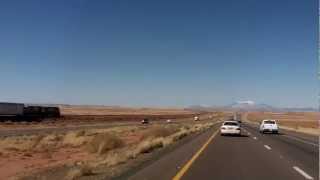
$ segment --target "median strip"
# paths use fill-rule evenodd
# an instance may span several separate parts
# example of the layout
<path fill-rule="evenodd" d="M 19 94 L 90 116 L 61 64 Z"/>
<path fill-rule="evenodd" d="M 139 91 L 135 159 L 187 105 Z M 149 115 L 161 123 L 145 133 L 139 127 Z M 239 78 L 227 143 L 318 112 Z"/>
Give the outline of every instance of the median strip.
<path fill-rule="evenodd" d="M 194 155 L 183 167 L 176 175 L 176 176 L 173 177 L 172 180 L 180 180 L 183 176 L 188 170 L 194 162 L 206 148 L 218 133 L 219 131 L 218 129 L 207 141 Z"/>

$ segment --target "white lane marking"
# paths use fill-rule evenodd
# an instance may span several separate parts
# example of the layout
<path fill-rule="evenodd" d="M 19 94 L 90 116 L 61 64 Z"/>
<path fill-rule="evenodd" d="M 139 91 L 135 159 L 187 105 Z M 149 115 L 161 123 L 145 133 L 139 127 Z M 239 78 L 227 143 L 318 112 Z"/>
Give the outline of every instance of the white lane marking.
<path fill-rule="evenodd" d="M 253 137 L 254 140 L 257 140 L 257 137 Z"/>
<path fill-rule="evenodd" d="M 267 145 L 264 145 L 265 148 L 269 150 L 271 150 L 271 147 Z"/>
<path fill-rule="evenodd" d="M 305 143 L 311 145 L 320 147 L 318 146 L 320 145 L 306 141 L 292 136 L 284 135 L 286 137 L 297 141 Z"/>
<path fill-rule="evenodd" d="M 293 169 L 295 170 L 307 179 L 309 180 L 313 180 L 314 178 L 309 175 L 298 167 L 296 166 L 294 166 Z"/>

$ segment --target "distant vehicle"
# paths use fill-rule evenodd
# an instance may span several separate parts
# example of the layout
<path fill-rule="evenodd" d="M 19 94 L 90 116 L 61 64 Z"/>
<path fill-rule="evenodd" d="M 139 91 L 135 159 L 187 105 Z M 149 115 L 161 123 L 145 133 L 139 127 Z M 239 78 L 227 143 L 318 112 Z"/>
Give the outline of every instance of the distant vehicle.
<path fill-rule="evenodd" d="M 141 123 L 144 124 L 149 124 L 150 123 L 149 119 L 146 118 L 142 120 Z"/>
<path fill-rule="evenodd" d="M 261 124 L 260 125 L 260 133 L 264 133 L 268 132 L 273 133 L 278 133 L 278 126 L 275 120 L 263 120 Z"/>
<path fill-rule="evenodd" d="M 225 121 L 221 127 L 220 129 L 220 133 L 222 136 L 225 135 L 241 135 L 241 129 L 240 124 L 236 121 Z"/>
<path fill-rule="evenodd" d="M 172 123 L 172 121 L 173 120 L 169 119 L 165 121 L 168 123 Z"/>
<path fill-rule="evenodd" d="M 194 119 L 194 121 L 199 121 L 201 119 L 197 116 L 195 116 Z"/>

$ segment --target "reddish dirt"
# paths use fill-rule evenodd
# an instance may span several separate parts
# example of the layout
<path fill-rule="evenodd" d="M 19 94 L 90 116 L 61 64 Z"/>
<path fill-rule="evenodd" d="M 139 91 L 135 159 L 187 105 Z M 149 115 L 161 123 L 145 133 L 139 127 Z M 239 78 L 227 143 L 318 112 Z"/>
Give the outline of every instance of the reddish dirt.
<path fill-rule="evenodd" d="M 76 148 L 64 148 L 54 152 L 10 152 L 6 154 L 2 154 L 0 157 L 0 180 L 4 179 L 2 180 L 18 177 L 16 176 L 26 175 L 26 173 L 34 173 L 41 170 L 52 167 L 78 161 L 83 161 L 91 159 L 92 157 L 91 155 Z"/>

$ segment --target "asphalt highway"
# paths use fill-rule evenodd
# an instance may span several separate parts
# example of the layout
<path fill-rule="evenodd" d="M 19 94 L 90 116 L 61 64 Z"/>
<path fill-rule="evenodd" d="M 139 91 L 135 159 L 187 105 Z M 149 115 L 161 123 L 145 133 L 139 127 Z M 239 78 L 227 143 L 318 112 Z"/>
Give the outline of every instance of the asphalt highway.
<path fill-rule="evenodd" d="M 163 180 L 167 179 L 178 180 L 193 180 L 197 179 L 206 180 L 280 180 L 288 180 L 319 179 L 319 141 L 318 137 L 284 130 L 281 130 L 279 135 L 267 134 L 260 134 L 257 126 L 251 124 L 243 123 L 242 128 L 242 136 L 238 137 L 228 136 L 220 136 L 218 132 L 220 123 L 210 130 L 196 137 L 191 141 L 182 145 L 151 164 L 131 175 L 128 179 L 135 180 Z"/>

